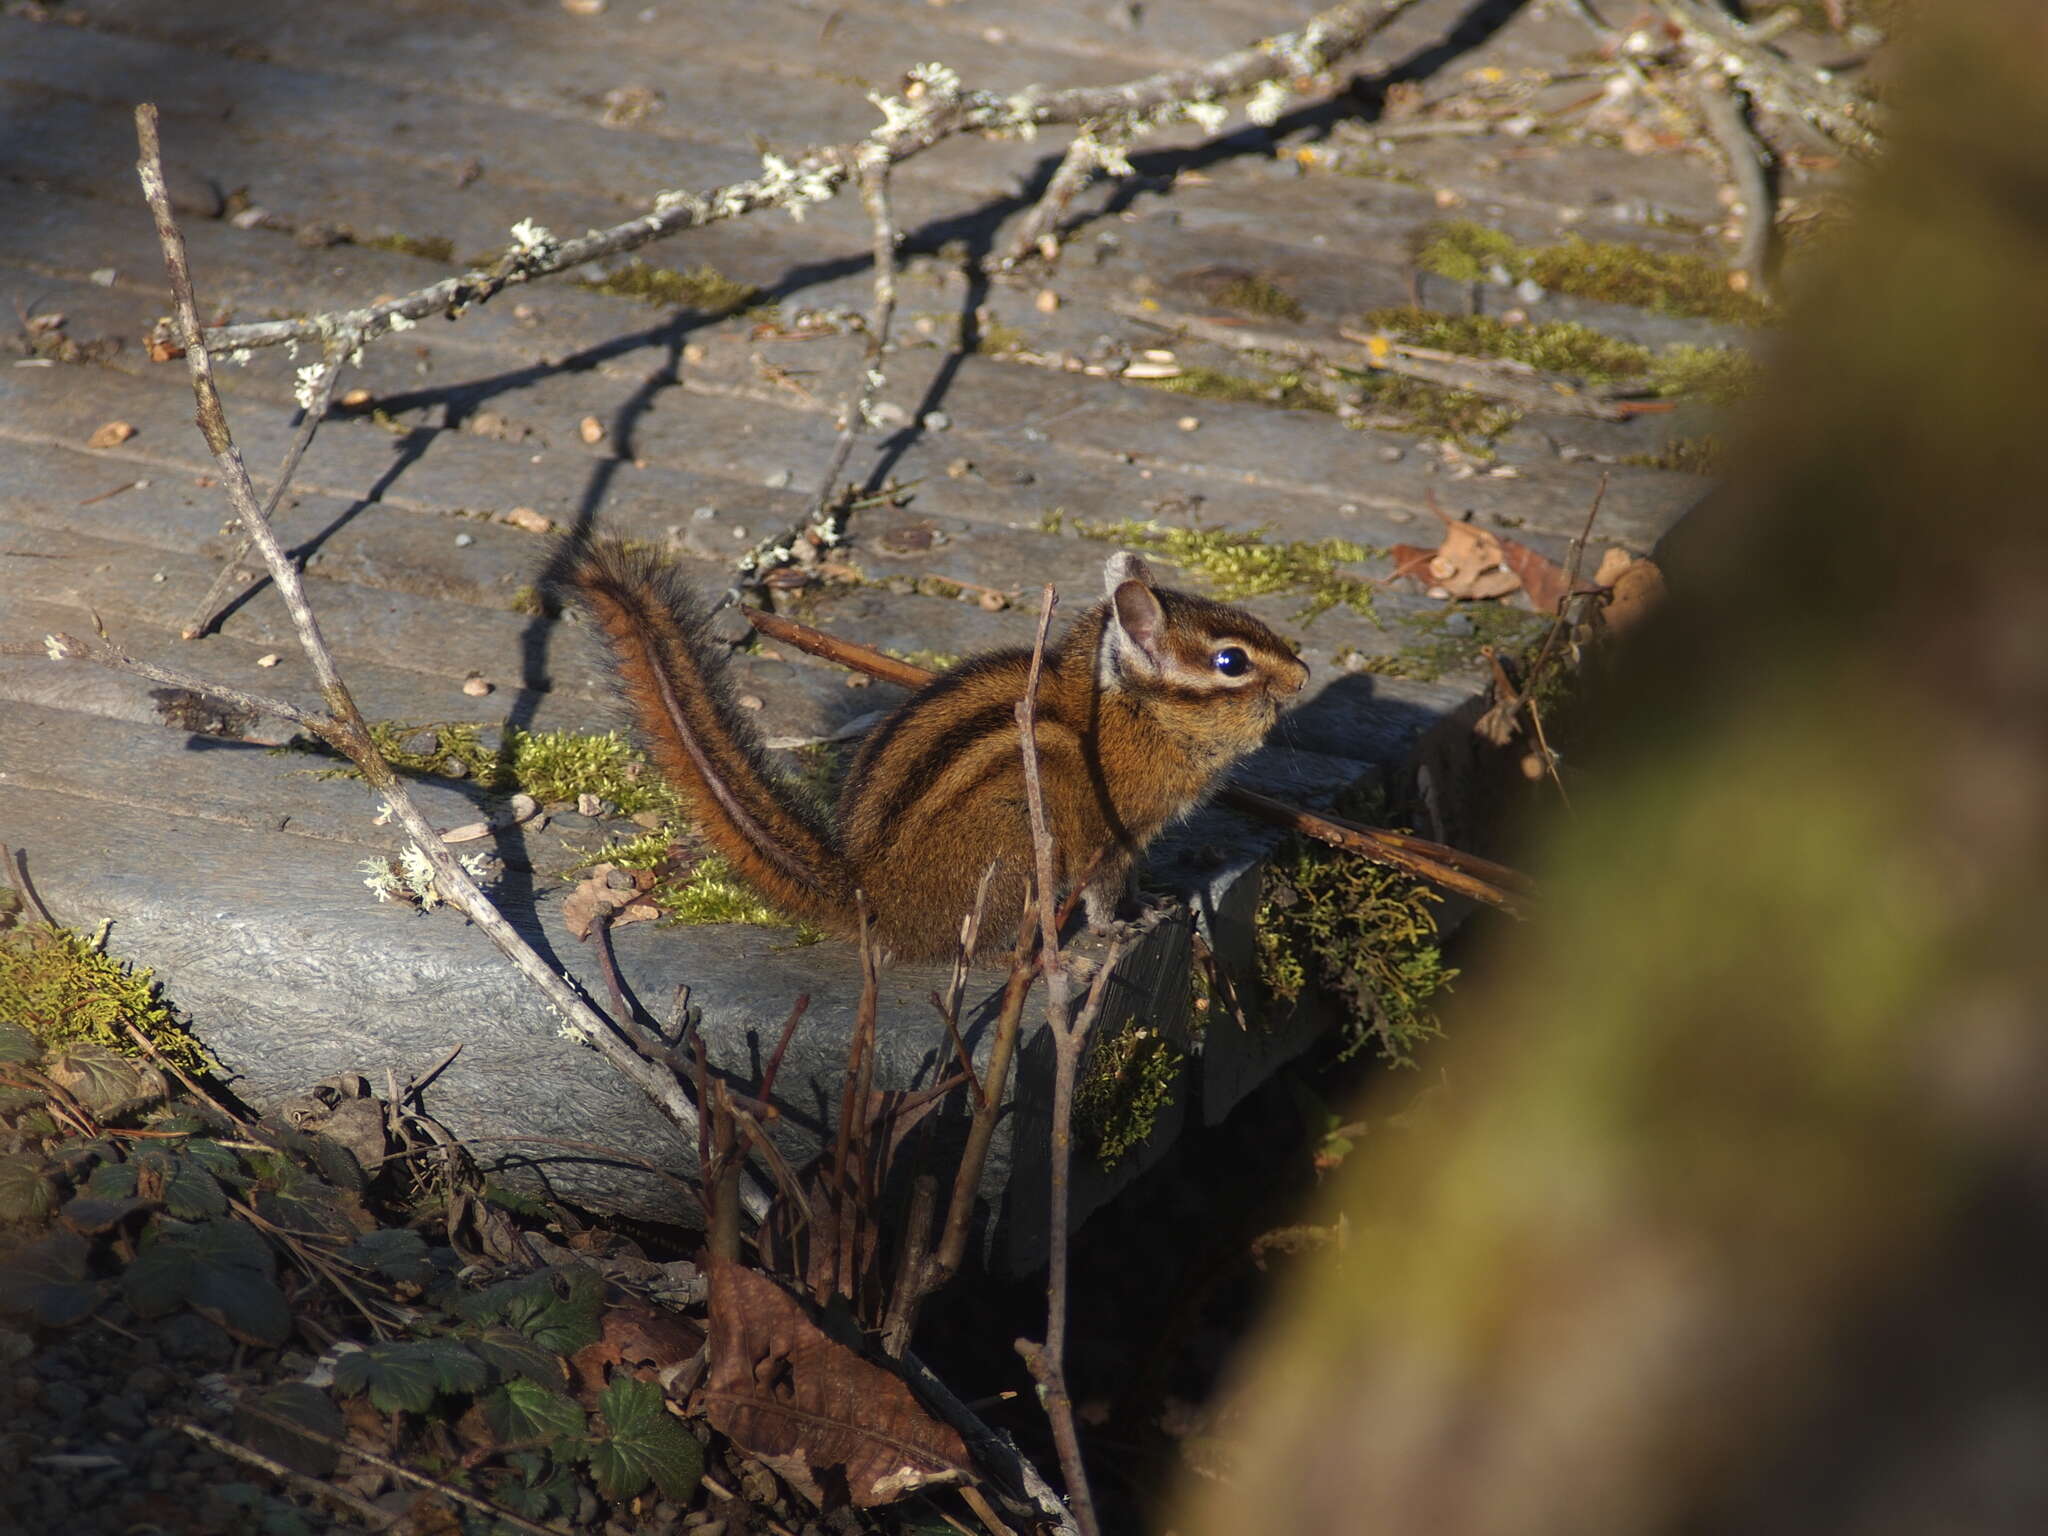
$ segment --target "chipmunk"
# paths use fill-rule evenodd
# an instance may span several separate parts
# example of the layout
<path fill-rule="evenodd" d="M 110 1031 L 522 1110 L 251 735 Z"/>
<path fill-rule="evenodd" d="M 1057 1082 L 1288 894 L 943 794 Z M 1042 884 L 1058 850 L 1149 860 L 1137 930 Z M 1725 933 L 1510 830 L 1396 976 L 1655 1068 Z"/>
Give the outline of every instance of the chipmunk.
<path fill-rule="evenodd" d="M 922 687 L 864 739 L 831 813 L 771 767 L 759 733 L 731 697 L 722 647 L 707 634 L 707 608 L 652 557 L 603 542 L 570 557 L 564 583 L 586 603 L 610 647 L 624 697 L 660 771 L 682 792 L 705 838 L 776 907 L 835 933 L 856 935 L 863 900 L 880 946 L 894 960 L 934 959 L 952 953 L 984 872 L 994 865 L 981 928 L 983 951 L 1010 944 L 1022 915 L 1034 866 L 1016 710 L 1027 684 L 1030 652 L 1004 649 L 969 659 Z M 1037 703 L 1036 736 L 1043 796 L 1062 888 L 1080 879 L 1089 922 L 1110 921 L 1140 852 L 1164 826 L 1198 806 L 1234 761 L 1255 749 L 1309 674 L 1299 656 L 1264 623 L 1240 609 L 1158 585 L 1140 557 L 1119 552 L 1104 565 L 1105 594 L 1046 648 Z"/>

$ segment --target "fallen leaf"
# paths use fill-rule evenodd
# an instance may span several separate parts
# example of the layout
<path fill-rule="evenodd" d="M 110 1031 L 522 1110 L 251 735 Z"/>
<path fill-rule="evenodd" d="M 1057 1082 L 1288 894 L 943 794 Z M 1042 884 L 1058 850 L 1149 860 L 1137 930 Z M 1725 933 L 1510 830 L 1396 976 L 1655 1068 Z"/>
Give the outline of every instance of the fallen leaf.
<path fill-rule="evenodd" d="M 621 888 L 609 883 L 616 870 L 610 863 L 601 863 L 563 900 L 562 917 L 573 936 L 579 939 L 587 938 L 598 917 L 609 911 L 613 927 L 657 918 L 660 914 L 656 905 L 643 899 L 643 889 L 636 880 Z"/>
<path fill-rule="evenodd" d="M 120 420 L 113 420 L 105 423 L 93 431 L 87 440 L 87 447 L 95 449 L 103 449 L 117 446 L 136 435 L 137 429 L 130 423 Z"/>
<path fill-rule="evenodd" d="M 1426 578 L 1433 593 L 1459 599 L 1491 599 L 1505 596 L 1521 588 L 1521 578 L 1508 566 L 1500 538 L 1477 525 L 1444 517 L 1446 535 L 1426 566 Z"/>
<path fill-rule="evenodd" d="M 1540 613 L 1555 614 L 1568 591 L 1567 575 L 1563 567 L 1530 547 L 1510 538 L 1503 538 L 1498 541 L 1504 563 L 1513 572 L 1528 595 L 1531 607 Z"/>
<path fill-rule="evenodd" d="M 552 520 L 530 507 L 521 506 L 509 510 L 502 515 L 503 522 L 533 533 L 544 534 L 553 530 Z"/>
<path fill-rule="evenodd" d="M 1609 548 L 1603 556 L 1593 578 L 1596 586 L 1612 588 L 1619 577 L 1633 562 L 1633 557 L 1625 550 L 1617 546 Z"/>
<path fill-rule="evenodd" d="M 710 1372 L 697 1397 L 711 1425 L 819 1505 L 828 1502 L 820 1474 L 838 1474 L 853 1505 L 865 1508 L 889 1503 L 920 1487 L 972 1475 L 968 1451 L 958 1434 L 926 1411 L 902 1378 L 827 1337 L 800 1302 L 767 1275 L 729 1260 L 709 1259 Z"/>

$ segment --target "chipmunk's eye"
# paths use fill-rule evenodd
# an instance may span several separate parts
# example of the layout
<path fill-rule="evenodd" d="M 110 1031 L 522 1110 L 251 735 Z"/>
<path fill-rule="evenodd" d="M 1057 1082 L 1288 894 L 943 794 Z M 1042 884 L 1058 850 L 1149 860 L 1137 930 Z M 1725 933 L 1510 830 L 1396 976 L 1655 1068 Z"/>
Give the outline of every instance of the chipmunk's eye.
<path fill-rule="evenodd" d="M 1211 661 L 1216 670 L 1224 676 L 1233 678 L 1241 676 L 1250 670 L 1251 664 L 1250 658 L 1242 647 L 1228 646 L 1217 651 Z"/>

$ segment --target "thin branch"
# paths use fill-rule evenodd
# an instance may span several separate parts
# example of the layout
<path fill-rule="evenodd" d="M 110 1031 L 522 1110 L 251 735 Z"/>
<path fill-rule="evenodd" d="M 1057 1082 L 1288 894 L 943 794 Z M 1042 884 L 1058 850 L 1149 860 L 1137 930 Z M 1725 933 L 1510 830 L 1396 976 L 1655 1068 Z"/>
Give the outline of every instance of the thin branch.
<path fill-rule="evenodd" d="M 1735 257 L 1735 269 L 1743 274 L 1747 292 L 1761 300 L 1769 300 L 1769 267 L 1776 227 L 1775 205 L 1766 168 L 1771 153 L 1752 128 L 1741 88 L 1718 69 L 1702 68 L 1692 71 L 1691 79 L 1702 123 L 1725 164 L 1739 201 L 1732 213 L 1741 220 L 1741 237 Z"/>
<path fill-rule="evenodd" d="M 1113 116 L 1169 121 L 1182 116 L 1211 117 L 1210 106 L 1270 82 L 1315 75 L 1358 48 L 1418 0 L 1348 0 L 1313 17 L 1307 24 L 1204 64 L 1160 72 L 1115 85 L 1054 90 L 1035 85 L 1013 93 L 962 90 L 943 67 L 922 72 L 926 92 L 914 102 L 888 97 L 883 127 L 852 143 L 813 148 L 789 160 L 769 156 L 763 175 L 698 194 L 673 190 L 657 194 L 650 211 L 616 226 L 567 241 L 522 224 L 519 237 L 491 267 L 472 269 L 407 295 L 348 311 L 220 328 L 210 338 L 219 351 L 323 340 L 336 333 L 353 334 L 363 342 L 438 314 L 456 314 L 505 290 L 679 233 L 775 206 L 795 210 L 828 199 L 857 174 L 864 150 L 876 149 L 894 166 L 959 133 L 1012 137 Z"/>
<path fill-rule="evenodd" d="M 994 270 L 1012 270 L 1035 253 L 1048 261 L 1056 259 L 1060 248 L 1058 230 L 1067 210 L 1098 169 L 1129 170 L 1121 151 L 1130 134 L 1112 122 L 1084 122 L 1058 163 L 1036 205 L 1023 217 L 1000 253 L 987 264 Z"/>
<path fill-rule="evenodd" d="M 1511 869 L 1429 840 L 1366 826 L 1290 806 L 1243 787 L 1227 786 L 1218 795 L 1218 801 L 1258 819 L 1404 871 L 1456 893 L 1517 914 L 1520 906 L 1513 892 L 1533 890 L 1533 882 Z M 847 667 L 902 686 L 917 688 L 938 674 L 808 625 L 750 608 L 742 609 L 751 624 L 769 637 Z"/>
<path fill-rule="evenodd" d="M 348 1511 L 366 1523 L 372 1531 L 382 1531 L 391 1526 L 399 1517 L 327 1481 L 307 1475 L 185 1418 L 171 1419 L 173 1426 L 191 1438 L 223 1455 L 266 1473 L 302 1493 L 328 1501 Z M 294 1423 L 290 1427 L 295 1432 L 318 1440 L 327 1438 Z"/>
<path fill-rule="evenodd" d="M 171 212 L 162 163 L 155 106 L 146 103 L 136 108 L 140 179 L 156 223 L 171 288 L 175 324 L 186 353 L 197 405 L 197 422 L 219 468 L 225 493 L 266 563 L 313 668 L 330 714 L 316 717 L 294 709 L 287 712 L 350 758 L 388 805 L 433 870 L 437 886 L 543 994 L 570 1026 L 654 1101 L 688 1137 L 697 1128 L 698 1112 L 674 1075 L 643 1061 L 569 983 L 532 949 L 484 895 L 413 802 L 379 750 L 336 665 L 305 596 L 302 579 L 272 531 L 228 428 L 199 321 L 184 241 Z M 753 1180 L 743 1182 L 747 1207 L 757 1217 L 767 1209 L 767 1196 Z"/>
<path fill-rule="evenodd" d="M 1805 121 L 1836 142 L 1859 152 L 1874 153 L 1880 148 L 1881 112 L 1877 104 L 1834 78 L 1829 72 L 1796 61 L 1770 45 L 1768 34 L 1761 36 L 1729 15 L 1692 0 L 1651 0 L 1681 31 L 1703 67 L 1716 69 L 1732 78 L 1761 108 Z"/>
<path fill-rule="evenodd" d="M 328 409 L 338 374 L 354 350 L 354 343 L 345 336 L 329 341 L 327 354 L 307 394 L 302 417 L 265 506 L 266 516 L 274 516 L 283 496 Z M 253 533 L 246 532 L 179 634 L 182 640 L 200 639 L 218 622 L 223 610 L 253 584 L 252 573 L 245 572 L 240 565 L 254 545 Z"/>
<path fill-rule="evenodd" d="M 0 842 L 0 880 L 6 881 L 21 897 L 23 903 L 39 922 L 53 929 L 60 926 L 41 900 L 29 877 L 24 855 Z"/>
<path fill-rule="evenodd" d="M 858 437 L 869 422 L 874 398 L 883 386 L 897 299 L 897 247 L 900 237 L 893 218 L 889 185 L 891 162 L 878 146 L 867 145 L 859 152 L 858 179 L 862 200 L 870 218 L 874 297 L 858 380 L 843 406 L 839 435 L 822 476 L 815 502 L 805 522 L 758 545 L 741 560 L 737 571 L 743 584 L 766 564 L 776 564 L 807 543 L 813 550 L 837 545 L 844 536 L 845 520 L 852 507 L 842 501 L 837 485 Z"/>

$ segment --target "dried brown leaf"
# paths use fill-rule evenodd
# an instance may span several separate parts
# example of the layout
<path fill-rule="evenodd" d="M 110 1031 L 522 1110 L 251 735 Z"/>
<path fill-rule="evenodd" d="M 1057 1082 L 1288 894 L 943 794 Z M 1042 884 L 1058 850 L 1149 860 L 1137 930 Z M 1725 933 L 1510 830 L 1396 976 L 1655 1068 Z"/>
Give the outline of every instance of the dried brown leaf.
<path fill-rule="evenodd" d="M 586 939 L 599 916 L 610 912 L 613 927 L 658 918 L 659 910 L 654 904 L 643 899 L 638 881 L 621 888 L 614 888 L 609 882 L 615 872 L 613 864 L 602 863 L 563 901 L 562 918 L 574 937 Z"/>
<path fill-rule="evenodd" d="M 972 1475 L 968 1452 L 958 1434 L 927 1412 L 900 1377 L 825 1336 L 799 1301 L 766 1275 L 733 1261 L 709 1259 L 710 1370 L 698 1397 L 712 1426 L 820 1505 L 829 1501 L 822 1477 L 844 1484 L 846 1497 L 859 1508 L 886 1504 L 924 1485 Z"/>
<path fill-rule="evenodd" d="M 136 435 L 137 429 L 131 424 L 122 420 L 110 420 L 94 430 L 87 439 L 87 447 L 95 449 L 110 448 L 121 444 Z"/>

